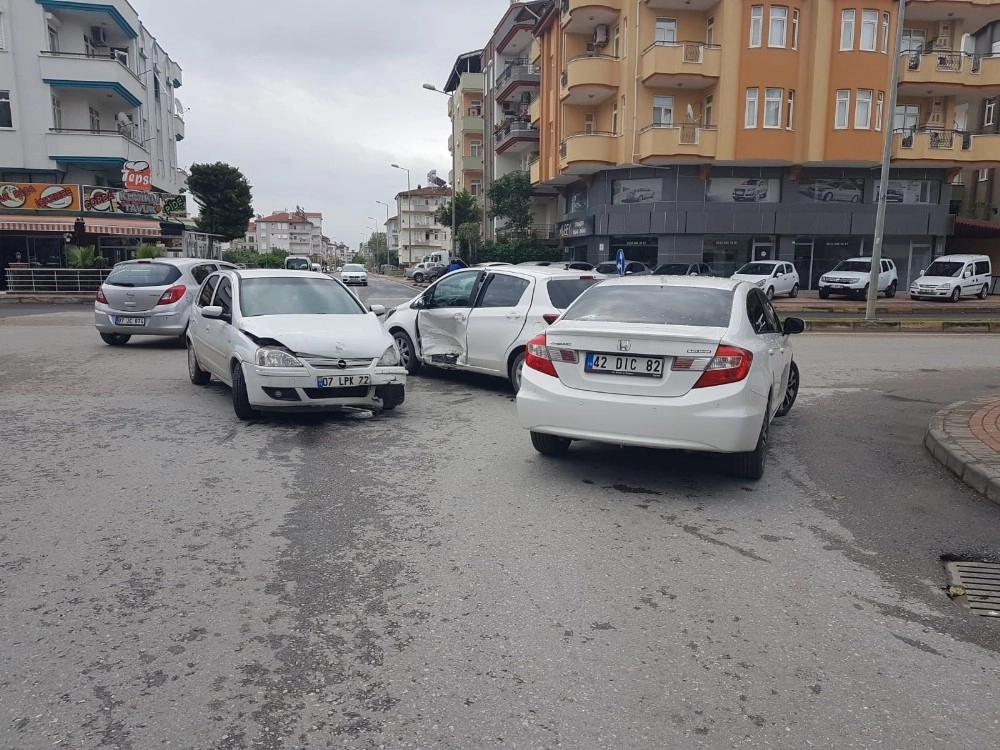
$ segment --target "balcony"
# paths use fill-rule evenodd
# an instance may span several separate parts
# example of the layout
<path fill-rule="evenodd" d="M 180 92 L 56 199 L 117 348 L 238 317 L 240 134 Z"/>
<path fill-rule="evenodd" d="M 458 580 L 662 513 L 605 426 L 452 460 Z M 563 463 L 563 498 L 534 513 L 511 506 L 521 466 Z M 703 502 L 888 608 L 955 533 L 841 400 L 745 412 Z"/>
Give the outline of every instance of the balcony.
<path fill-rule="evenodd" d="M 131 107 L 140 107 L 145 94 L 145 87 L 138 76 L 114 55 L 94 56 L 81 53 L 55 53 L 42 51 L 39 58 L 40 71 L 44 82 L 55 88 L 100 90 L 116 94 Z"/>
<path fill-rule="evenodd" d="M 708 11 L 716 5 L 719 0 L 647 0 L 647 4 L 649 8 L 658 10 Z"/>
<path fill-rule="evenodd" d="M 611 133 L 599 132 L 579 133 L 568 136 L 562 143 L 560 147 L 560 167 L 562 172 L 569 174 L 590 174 L 604 168 L 618 164 L 617 153 L 618 137 Z"/>
<path fill-rule="evenodd" d="M 537 158 L 529 164 L 529 177 L 531 184 L 536 185 L 540 182 L 540 162 Z"/>
<path fill-rule="evenodd" d="M 529 107 L 529 119 L 532 124 L 537 125 L 541 119 L 541 110 L 540 97 L 536 97 L 531 103 Z"/>
<path fill-rule="evenodd" d="M 565 32 L 570 33 L 592 35 L 598 25 L 610 26 L 617 21 L 622 11 L 623 0 L 562 0 L 562 27 Z"/>
<path fill-rule="evenodd" d="M 927 129 L 894 132 L 892 159 L 894 163 L 903 163 L 907 166 L 924 166 L 941 168 L 951 166 L 958 166 L 970 168 L 995 168 L 1000 166 L 1000 134 L 972 134 L 962 131 Z"/>
<path fill-rule="evenodd" d="M 705 128 L 692 124 L 687 123 L 679 125 L 659 126 L 650 126 L 640 132 L 638 143 L 640 162 L 644 164 L 656 165 L 674 163 L 698 163 L 714 159 L 716 155 L 718 132 L 714 127 Z"/>
<path fill-rule="evenodd" d="M 619 58 L 599 55 L 588 55 L 570 59 L 562 76 L 562 89 L 561 98 L 565 104 L 582 104 L 597 105 L 616 94 L 618 85 Z"/>
<path fill-rule="evenodd" d="M 182 141 L 185 137 L 185 123 L 182 115 L 175 113 L 173 117 L 174 119 L 174 125 L 175 141 Z"/>
<path fill-rule="evenodd" d="M 175 62 L 169 60 L 168 71 L 168 76 L 174 88 L 180 88 L 183 84 L 183 76 L 181 67 Z"/>
<path fill-rule="evenodd" d="M 69 11 L 80 12 L 90 12 L 107 14 L 119 29 L 130 39 L 134 39 L 138 36 L 139 20 L 135 10 L 131 6 L 127 0 L 75 0 L 75 2 L 69 3 L 62 0 L 36 0 L 45 10 L 58 14 Z"/>
<path fill-rule="evenodd" d="M 483 157 L 481 156 L 462 156 L 460 164 L 462 173 L 477 172 L 481 173 L 483 170 Z"/>
<path fill-rule="evenodd" d="M 498 127 L 495 133 L 495 149 L 497 154 L 508 153 L 520 153 L 532 150 L 537 150 L 539 139 L 539 130 L 528 122 L 521 120 L 511 120 Z"/>
<path fill-rule="evenodd" d="M 641 58 L 640 75 L 642 81 L 647 87 L 662 88 L 684 87 L 695 89 L 708 88 L 716 83 L 721 74 L 721 46 L 695 42 L 658 42 L 645 50 Z"/>
<path fill-rule="evenodd" d="M 449 153 L 454 153 L 454 135 L 449 135 L 447 143 Z"/>
<path fill-rule="evenodd" d="M 100 131 L 61 129 L 52 129 L 46 136 L 48 157 L 56 161 L 89 164 L 112 163 L 120 163 L 140 157 L 148 157 L 148 151 L 137 139 L 118 131 Z"/>
<path fill-rule="evenodd" d="M 905 54 L 900 61 L 899 90 L 901 94 L 942 96 L 955 95 L 960 88 L 968 88 L 971 96 L 986 97 L 1000 94 L 1000 55 L 974 55 L 943 50 L 918 54 Z"/>
<path fill-rule="evenodd" d="M 497 93 L 496 101 L 503 102 L 515 99 L 520 99 L 523 93 L 534 93 L 540 88 L 540 69 L 536 66 L 532 65 L 526 60 L 519 60 L 509 66 L 501 73 L 497 77 L 494 89 Z"/>
<path fill-rule="evenodd" d="M 484 132 L 484 120 L 482 116 L 477 114 L 467 114 L 468 115 L 462 117 L 460 127 L 462 133 L 480 133 Z M 474 110 L 469 110 L 470 113 Z"/>

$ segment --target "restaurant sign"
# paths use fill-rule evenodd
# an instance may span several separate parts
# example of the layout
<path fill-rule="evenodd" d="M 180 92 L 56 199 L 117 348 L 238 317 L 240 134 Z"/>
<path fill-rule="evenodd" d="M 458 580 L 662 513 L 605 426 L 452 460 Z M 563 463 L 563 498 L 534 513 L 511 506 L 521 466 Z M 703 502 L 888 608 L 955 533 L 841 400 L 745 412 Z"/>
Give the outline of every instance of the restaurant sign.
<path fill-rule="evenodd" d="M 0 183 L 0 209 L 51 211 L 80 211 L 80 189 L 78 185 L 38 183 Z"/>
<path fill-rule="evenodd" d="M 92 186 L 83 186 L 83 211 L 88 212 L 122 214 L 137 216 L 156 216 L 164 213 L 164 202 L 168 203 L 177 196 L 165 194 L 124 189 Z"/>

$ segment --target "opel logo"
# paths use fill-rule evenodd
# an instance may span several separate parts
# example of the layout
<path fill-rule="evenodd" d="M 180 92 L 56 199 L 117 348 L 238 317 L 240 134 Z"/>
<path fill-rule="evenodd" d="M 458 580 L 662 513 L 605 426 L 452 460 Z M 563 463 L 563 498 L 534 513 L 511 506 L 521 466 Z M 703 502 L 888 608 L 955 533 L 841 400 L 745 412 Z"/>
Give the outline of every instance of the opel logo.
<path fill-rule="evenodd" d="M 344 359 L 342 359 L 337 362 L 337 367 L 342 370 L 347 368 L 348 364 Z"/>
<path fill-rule="evenodd" d="M 620 351 L 627 352 L 631 350 L 632 344 L 631 340 L 618 340 L 618 350 Z"/>

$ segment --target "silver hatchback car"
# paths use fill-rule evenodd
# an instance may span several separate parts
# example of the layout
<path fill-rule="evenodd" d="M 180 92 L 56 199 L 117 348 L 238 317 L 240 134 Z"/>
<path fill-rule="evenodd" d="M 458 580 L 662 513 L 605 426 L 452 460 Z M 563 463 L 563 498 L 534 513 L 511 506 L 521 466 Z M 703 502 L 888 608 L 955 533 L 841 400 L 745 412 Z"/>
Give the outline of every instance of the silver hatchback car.
<path fill-rule="evenodd" d="M 95 325 L 102 339 L 109 345 L 118 346 L 126 344 L 133 335 L 172 337 L 183 343 L 190 318 L 191 307 L 202 281 L 218 269 L 235 269 L 233 264 L 207 259 L 183 258 L 159 258 L 151 260 L 131 260 L 116 264 L 98 292 L 95 301 Z"/>

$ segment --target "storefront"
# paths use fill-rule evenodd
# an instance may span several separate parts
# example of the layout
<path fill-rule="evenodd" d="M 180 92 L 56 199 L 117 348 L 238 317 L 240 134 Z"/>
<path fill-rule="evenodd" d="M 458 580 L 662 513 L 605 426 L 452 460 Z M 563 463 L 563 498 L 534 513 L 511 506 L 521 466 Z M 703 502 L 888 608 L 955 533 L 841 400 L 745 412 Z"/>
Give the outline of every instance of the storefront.
<path fill-rule="evenodd" d="M 742 266 L 752 260 L 776 259 L 776 237 L 765 235 L 706 235 L 702 241 L 702 262 L 710 265 L 719 276 L 730 276 Z"/>
<path fill-rule="evenodd" d="M 617 254 L 620 249 L 628 261 L 637 261 L 643 263 L 651 269 L 655 268 L 658 263 L 658 238 L 654 236 L 611 236 L 609 241 L 610 253 L 605 260 L 612 260 L 617 258 Z"/>

